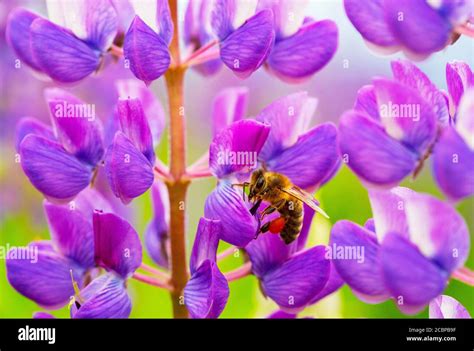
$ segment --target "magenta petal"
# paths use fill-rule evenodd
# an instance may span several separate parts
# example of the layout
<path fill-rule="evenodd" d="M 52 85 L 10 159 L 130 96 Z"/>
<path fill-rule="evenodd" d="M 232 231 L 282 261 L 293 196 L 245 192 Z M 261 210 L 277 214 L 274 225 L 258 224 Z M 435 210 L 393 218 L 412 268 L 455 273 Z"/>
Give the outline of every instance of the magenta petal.
<path fill-rule="evenodd" d="M 129 98 L 124 100 L 119 99 L 117 105 L 118 114 L 121 130 L 128 139 L 133 142 L 134 146 L 146 157 L 151 164 L 154 164 L 155 158 L 152 134 L 140 100 L 136 98 L 133 99 Z"/>
<path fill-rule="evenodd" d="M 401 236 L 390 232 L 385 238 L 382 244 L 380 254 L 383 270 L 384 282 L 394 298 L 400 302 L 399 305 L 418 306 L 426 305 L 432 299 L 439 295 L 444 289 L 447 282 L 448 274 L 437 265 L 423 256 L 416 246 Z"/>
<path fill-rule="evenodd" d="M 394 46 L 399 43 L 392 33 L 390 28 L 385 21 L 384 4 L 384 0 L 358 1 L 360 0 L 344 0 L 345 11 L 351 22 L 365 39 L 377 45 L 384 46 Z"/>
<path fill-rule="evenodd" d="M 464 62 L 458 61 L 454 61 L 446 64 L 446 79 L 449 93 L 453 101 L 455 107 L 458 107 L 462 96 L 469 87 L 474 86 L 474 76 L 468 64 Z"/>
<path fill-rule="evenodd" d="M 324 246 L 318 246 L 311 249 L 299 253 L 293 256 L 280 266 L 272 270 L 265 274 L 262 280 L 263 289 L 266 295 L 272 299 L 281 307 L 289 309 L 296 309 L 304 307 L 310 302 L 312 298 L 322 290 L 326 284 L 329 277 L 330 261 L 325 258 L 325 250 Z"/>
<path fill-rule="evenodd" d="M 289 177 L 294 184 L 304 189 L 319 186 L 328 180 L 330 176 L 334 175 L 335 170 L 340 166 L 337 141 L 337 128 L 331 123 L 326 123 L 314 128 L 305 134 L 300 136 L 296 144 L 285 150 L 281 154 L 266 162 L 269 169 L 276 172 L 281 173 Z"/>
<path fill-rule="evenodd" d="M 31 35 L 31 47 L 35 61 L 39 67 L 53 79 L 63 83 L 76 82 L 88 76 L 98 68 L 100 61 L 99 53 L 95 51 L 68 31 L 44 19 L 36 19 L 31 25 L 30 29 Z"/>
<path fill-rule="evenodd" d="M 394 36 L 410 50 L 415 53 L 422 54 L 431 53 L 442 49 L 448 44 L 451 33 L 451 26 L 447 19 L 445 18 L 424 0 L 385 0 L 384 5 L 386 20 Z M 401 15 L 403 15 L 403 20 L 401 20 Z"/>
<path fill-rule="evenodd" d="M 214 99 L 212 108 L 213 130 L 213 137 L 234 122 L 242 119 L 246 116 L 248 101 L 248 89 L 239 87 L 237 88 L 228 88 L 219 93 Z"/>
<path fill-rule="evenodd" d="M 5 35 L 8 43 L 14 50 L 20 59 L 33 68 L 37 70 L 42 70 L 35 61 L 30 44 L 30 26 L 35 19 L 40 18 L 39 16 L 31 12 L 21 8 L 17 8 L 11 12 L 8 17 Z"/>
<path fill-rule="evenodd" d="M 203 261 L 207 260 L 216 261 L 216 255 L 219 242 L 219 237 L 222 230 L 221 225 L 219 220 L 211 220 L 201 216 L 198 226 L 190 260 L 191 273 L 193 274 Z"/>
<path fill-rule="evenodd" d="M 408 147 L 422 155 L 434 141 L 436 137 L 437 127 L 437 116 L 434 109 L 430 103 L 418 94 L 416 90 L 400 83 L 383 78 L 374 79 L 374 86 L 382 122 L 388 135 L 401 142 Z"/>
<path fill-rule="evenodd" d="M 16 126 L 16 150 L 19 151 L 19 148 L 22 141 L 27 135 L 32 134 L 46 138 L 46 139 L 55 140 L 55 137 L 51 128 L 51 127 L 43 123 L 35 118 L 29 117 L 25 117 L 20 119 Z"/>
<path fill-rule="evenodd" d="M 215 190 L 210 194 L 206 200 L 204 213 L 206 218 L 216 220 L 220 220 L 222 227 L 220 239 L 233 245 L 240 247 L 245 247 L 255 236 L 257 232 L 258 226 L 257 220 L 250 213 L 246 205 L 243 201 L 241 191 L 232 188 L 230 184 L 220 182 Z"/>
<path fill-rule="evenodd" d="M 449 296 L 445 295 L 440 295 L 431 301 L 429 307 L 429 319 L 449 319 L 453 318 L 460 319 L 470 319 L 471 317 L 469 313 L 465 307 L 461 303 L 455 299 Z"/>
<path fill-rule="evenodd" d="M 247 168 L 254 169 L 257 165 L 257 161 L 256 157 L 262 148 L 268 136 L 270 129 L 268 125 L 252 120 L 241 120 L 234 123 L 214 137 L 209 150 L 209 162 L 210 168 L 214 175 L 220 178 Z M 235 157 L 238 153 L 247 157 L 240 158 Z M 234 160 L 231 158 L 234 154 Z"/>
<path fill-rule="evenodd" d="M 376 98 L 374 86 L 372 85 L 366 85 L 359 89 L 354 107 L 355 111 L 364 113 L 371 117 L 376 121 L 380 121 L 379 111 Z"/>
<path fill-rule="evenodd" d="M 220 44 L 220 54 L 224 64 L 232 70 L 241 78 L 246 78 L 259 68 L 266 61 L 274 42 L 275 34 L 273 26 L 273 14 L 271 10 L 266 9 L 261 11 L 249 19 L 241 26 L 224 39 Z"/>
<path fill-rule="evenodd" d="M 162 76 L 166 71 L 170 64 L 170 54 L 166 43 L 161 36 L 156 33 L 144 22 L 136 15 L 125 37 L 124 48 L 125 59 L 129 60 L 131 70 L 136 77 L 148 84 Z"/>
<path fill-rule="evenodd" d="M 102 134 L 102 129 L 99 118 L 95 115 L 95 107 L 93 108 L 76 97 L 61 89 L 54 88 L 45 90 L 45 95 L 50 111 L 50 116 L 55 133 L 59 141 L 67 151 L 73 154 L 82 161 L 94 166 L 101 160 L 104 153 Z"/>
<path fill-rule="evenodd" d="M 45 312 L 39 311 L 41 312 L 35 312 L 33 315 L 33 319 L 55 319 L 55 318 L 52 314 Z"/>
<path fill-rule="evenodd" d="M 153 183 L 154 177 L 152 164 L 149 161 L 133 144 L 122 132 L 117 132 L 115 136 L 113 144 L 108 148 L 105 159 L 105 164 L 108 180 L 114 194 L 121 199 L 123 203 L 128 203 L 134 198 L 139 196 L 148 190 Z"/>
<path fill-rule="evenodd" d="M 285 149 L 294 145 L 297 141 L 299 136 L 307 132 L 312 121 L 317 104 L 317 100 L 308 96 L 307 92 L 299 92 L 285 96 L 274 101 L 260 112 L 256 119 L 261 122 L 270 125 L 270 133 L 259 155 L 262 160 L 268 160 L 284 151 Z"/>
<path fill-rule="evenodd" d="M 436 116 L 437 121 L 445 126 L 449 121 L 449 115 L 448 106 L 445 98 L 442 93 L 421 70 L 408 60 L 395 60 L 390 63 L 391 65 L 394 77 L 397 81 L 414 89 L 430 104 Z"/>
<path fill-rule="evenodd" d="M 95 260 L 98 265 L 114 271 L 124 278 L 129 276 L 141 265 L 142 259 L 142 249 L 139 236 L 132 226 L 125 220 L 112 213 L 104 214 L 106 213 L 95 212 L 93 224 L 94 232 L 94 238 Z"/>
<path fill-rule="evenodd" d="M 71 279 L 71 269 L 75 280 L 82 286 L 82 275 L 85 271 L 71 260 L 56 252 L 52 248 L 45 245 L 37 245 L 33 242 L 26 248 L 22 248 L 24 250 L 31 250 L 29 256 L 34 258 L 36 254 L 36 260 L 20 259 L 15 255 L 15 251 L 21 248 L 14 248 L 8 252 L 6 262 L 7 277 L 9 282 L 18 292 L 42 306 L 53 308 L 61 307 L 69 301 L 70 297 L 74 295 L 74 291 Z M 22 255 L 26 257 L 27 253 L 23 251 Z"/>
<path fill-rule="evenodd" d="M 30 134 L 24 138 L 20 146 L 20 152 L 22 168 L 27 176 L 35 187 L 46 196 L 59 199 L 67 199 L 73 197 L 89 185 L 92 175 L 91 168 L 78 160 L 72 155 L 65 151 L 63 147 L 58 143 L 42 137 Z"/>
<path fill-rule="evenodd" d="M 228 299 L 229 293 L 229 289 L 227 281 L 224 276 L 219 270 L 216 263 L 206 258 L 194 273 L 184 289 L 184 300 L 192 318 L 218 318 L 224 309 Z"/>
<path fill-rule="evenodd" d="M 300 81 L 309 77 L 324 67 L 332 58 L 337 50 L 338 40 L 338 30 L 336 24 L 330 20 L 324 20 L 322 21 L 314 22 L 304 25 L 298 32 L 291 36 L 282 40 L 277 41 L 268 58 L 268 64 L 272 71 L 283 80 L 288 81 Z"/>
<path fill-rule="evenodd" d="M 71 317 L 77 319 L 114 318 L 112 319 L 124 318 L 128 318 L 131 311 L 131 302 L 126 290 L 125 281 L 111 273 L 107 273 L 100 276 L 92 281 L 85 289 L 81 291 L 81 296 L 86 301 L 81 305 L 79 309 L 71 309 Z"/>
<path fill-rule="evenodd" d="M 389 294 L 384 285 L 383 280 L 382 269 L 380 257 L 380 247 L 373 233 L 362 227 L 349 221 L 343 220 L 338 222 L 332 227 L 330 242 L 328 249 L 334 265 L 342 279 L 353 289 L 359 293 L 373 297 L 380 297 L 380 299 L 387 299 Z M 356 255 L 359 251 L 360 256 Z"/>
<path fill-rule="evenodd" d="M 434 177 L 438 185 L 445 194 L 450 198 L 454 200 L 458 200 L 474 194 L 474 169 L 472 165 L 474 164 L 474 151 L 470 149 L 456 130 L 452 127 L 448 127 L 443 130 L 439 139 L 434 149 L 433 160 L 432 164 Z"/>
<path fill-rule="evenodd" d="M 297 315 L 292 313 L 288 313 L 282 310 L 278 310 L 265 317 L 268 319 L 296 319 L 297 317 Z"/>
<path fill-rule="evenodd" d="M 367 182 L 379 185 L 394 185 L 398 183 L 415 169 L 417 162 L 417 155 L 389 136 L 385 132 L 381 125 L 370 117 L 354 112 L 349 112 L 344 114 L 340 121 L 339 132 L 339 145 L 343 158 L 346 159 L 347 165 L 360 177 Z"/>
<path fill-rule="evenodd" d="M 68 206 L 61 206 L 45 202 L 44 207 L 51 234 L 52 239 L 59 251 L 67 257 L 73 260 L 86 268 L 95 266 L 94 259 L 94 237 L 92 225 L 92 212 L 87 216 L 79 210 Z"/>

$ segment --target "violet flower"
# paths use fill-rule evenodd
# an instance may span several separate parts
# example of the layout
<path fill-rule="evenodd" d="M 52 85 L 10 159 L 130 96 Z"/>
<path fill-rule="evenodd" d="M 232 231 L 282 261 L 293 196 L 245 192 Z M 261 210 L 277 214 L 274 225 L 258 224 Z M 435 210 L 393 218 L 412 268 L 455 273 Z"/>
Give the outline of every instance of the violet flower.
<path fill-rule="evenodd" d="M 432 164 L 434 177 L 442 191 L 451 199 L 455 201 L 474 194 L 474 155 L 474 78 L 470 68 L 467 64 L 460 62 L 454 62 L 447 65 L 447 79 L 451 111 L 450 125 L 446 127 L 441 131 L 433 152 L 433 162 Z"/>
<path fill-rule="evenodd" d="M 329 254 L 339 274 L 361 300 L 370 303 L 377 303 L 393 298 L 400 310 L 404 313 L 411 314 L 418 313 L 445 289 L 448 279 L 454 271 L 463 265 L 467 258 L 470 246 L 468 229 L 462 217 L 449 205 L 431 196 L 417 193 L 409 189 L 400 187 L 387 191 L 369 191 L 374 219 L 368 221 L 364 227 L 346 220 L 339 221 L 332 227 Z M 362 255 L 354 254 L 357 249 Z"/>
<path fill-rule="evenodd" d="M 403 50 L 413 55 L 425 56 L 442 49 L 457 40 L 459 36 L 456 32 L 456 27 L 468 23 L 473 14 L 474 3 L 470 0 L 450 1 L 402 0 L 369 0 L 365 1 L 351 0 L 344 0 L 345 10 L 350 20 L 365 40 L 377 46 L 393 51 Z"/>
<path fill-rule="evenodd" d="M 48 0 L 47 4 L 49 20 L 22 8 L 16 9 L 10 13 L 7 25 L 6 34 L 7 40 L 21 61 L 37 71 L 44 73 L 56 81 L 65 83 L 76 82 L 90 75 L 100 67 L 104 57 L 110 48 L 117 33 L 118 23 L 116 11 L 109 0 L 92 0 L 78 1 L 60 0 L 54 1 Z M 70 16 L 73 12 L 77 16 Z"/>
<path fill-rule="evenodd" d="M 163 75 L 167 70 L 170 64 L 171 60 L 169 48 L 173 35 L 174 30 L 169 7 L 167 0 L 132 2 L 133 7 L 136 15 L 131 24 L 125 36 L 123 48 L 125 59 L 129 62 L 131 70 L 136 77 L 149 85 L 152 81 L 157 79 Z"/>
<path fill-rule="evenodd" d="M 217 318 L 223 311 L 229 295 L 229 291 L 228 282 L 217 266 L 216 255 L 219 242 L 219 236 L 222 229 L 219 221 L 209 219 L 202 217 L 199 223 L 191 255 L 190 264 L 191 277 L 184 289 L 184 301 L 189 311 L 192 318 Z"/>
<path fill-rule="evenodd" d="M 154 177 L 153 169 L 155 160 L 155 156 L 153 146 L 153 137 L 144 111 L 141 102 L 138 98 L 130 98 L 126 99 L 119 99 L 117 105 L 117 117 L 119 126 L 119 130 L 115 133 L 112 143 L 108 148 L 105 157 L 105 165 L 108 179 L 113 193 L 125 203 L 129 203 L 132 199 L 142 194 L 148 190 L 153 183 Z"/>
<path fill-rule="evenodd" d="M 470 319 L 471 317 L 469 313 L 465 307 L 461 303 L 455 299 L 449 296 L 445 295 L 440 295 L 431 301 L 429 305 L 429 319 L 448 319 L 452 318 L 461 319 Z"/>
<path fill-rule="evenodd" d="M 45 241 L 36 241 L 29 244 L 26 250 L 37 250 L 37 261 L 17 259 L 14 255 L 13 249 L 9 251 L 6 261 L 7 277 L 10 284 L 21 294 L 42 306 L 51 309 L 61 307 L 68 303 L 74 292 L 71 275 L 81 289 L 97 274 L 94 258 L 94 237 L 92 219 L 93 209 L 98 208 L 109 211 L 109 205 L 96 191 L 89 189 L 80 193 L 73 202 L 65 205 L 58 205 L 45 201 L 44 206 L 45 213 L 50 227 L 51 240 Z"/>
<path fill-rule="evenodd" d="M 308 189 L 313 189 L 323 184 L 334 175 L 340 163 L 337 151 L 337 130 L 333 124 L 328 123 L 309 129 L 309 125 L 316 105 L 315 100 L 307 97 L 307 93 L 297 93 L 276 101 L 261 112 L 256 120 L 239 120 L 217 134 L 211 144 L 209 154 L 209 163 L 211 171 L 219 180 L 217 187 L 207 198 L 205 206 L 205 217 L 213 219 L 219 219 L 223 226 L 221 239 L 239 247 L 244 247 L 254 238 L 259 224 L 255 217 L 250 214 L 249 209 L 250 204 L 243 201 L 241 190 L 233 189 L 232 184 L 248 177 L 250 171 L 263 164 L 270 170 L 281 173 L 289 177 L 295 185 Z M 253 160 L 232 160 L 229 155 L 245 155 L 253 158 Z M 225 115 L 219 125 L 230 122 Z M 308 150 L 319 150 L 318 154 L 312 154 L 310 158 Z"/>
<path fill-rule="evenodd" d="M 33 185 L 48 198 L 53 199 L 67 200 L 72 198 L 88 186 L 92 179 L 97 165 L 102 158 L 104 152 L 101 125 L 93 111 L 90 115 L 84 113 L 86 104 L 74 96 L 60 89 L 49 89 L 44 93 L 49 106 L 52 128 L 35 119 L 27 117 L 20 120 L 17 126 L 17 149 L 20 155 L 22 168 Z M 81 112 L 75 107 L 82 107 Z"/>

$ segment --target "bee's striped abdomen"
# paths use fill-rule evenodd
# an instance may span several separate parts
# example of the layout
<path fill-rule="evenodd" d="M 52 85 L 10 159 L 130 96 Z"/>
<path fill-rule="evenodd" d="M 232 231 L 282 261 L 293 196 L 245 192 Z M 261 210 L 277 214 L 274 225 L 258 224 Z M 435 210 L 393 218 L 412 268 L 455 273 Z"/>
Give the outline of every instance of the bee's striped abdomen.
<path fill-rule="evenodd" d="M 303 221 L 303 207 L 300 201 L 288 201 L 287 204 L 280 209 L 279 212 L 286 220 L 285 225 L 281 232 L 280 231 L 280 236 L 286 244 L 289 244 L 295 240 L 299 234 L 301 230 Z"/>

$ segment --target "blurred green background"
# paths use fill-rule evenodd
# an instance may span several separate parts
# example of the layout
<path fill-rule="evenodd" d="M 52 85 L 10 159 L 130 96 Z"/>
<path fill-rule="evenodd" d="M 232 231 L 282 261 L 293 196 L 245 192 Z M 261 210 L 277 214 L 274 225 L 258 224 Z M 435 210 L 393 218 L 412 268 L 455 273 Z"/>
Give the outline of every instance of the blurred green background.
<path fill-rule="evenodd" d="M 292 92 L 306 90 L 320 101 L 315 120 L 337 122 L 341 114 L 352 107 L 357 90 L 376 76 L 391 76 L 389 61 L 402 55 L 380 56 L 370 51 L 345 16 L 341 1 L 311 1 L 307 13 L 318 19 L 331 18 L 339 25 L 340 43 L 337 54 L 326 67 L 309 81 L 299 85 L 288 85 L 271 76 L 262 69 L 246 81 L 239 80 L 226 70 L 213 77 L 204 78 L 190 71 L 186 79 L 185 95 L 188 130 L 188 164 L 197 159 L 208 149 L 211 134 L 210 117 L 212 100 L 216 93 L 228 86 L 246 86 L 250 89 L 249 116 L 254 116 L 271 101 Z M 4 27 L 6 15 L 11 8 L 19 4 L 44 13 L 43 1 L 6 1 L 0 3 L 0 128 L 0 246 L 26 245 L 32 240 L 49 238 L 42 208 L 42 197 L 28 182 L 15 158 L 14 141 L 15 123 L 23 116 L 30 115 L 47 121 L 48 115 L 42 94 L 43 88 L 54 85 L 34 77 L 28 68 L 14 69 L 14 55 L 4 42 Z M 371 216 L 367 193 L 356 177 L 344 165 L 335 178 L 318 191 L 317 197 L 331 217 L 330 222 L 317 216 L 312 226 L 309 245 L 327 244 L 331 225 L 342 218 L 362 224 Z M 367 318 L 404 318 L 391 301 L 376 305 L 361 303 L 345 285 L 341 290 L 302 312 L 299 316 Z M 264 317 L 277 309 L 276 305 L 261 295 L 256 277 L 250 276 L 230 284 L 230 298 L 221 318 Z M 89 78 L 77 86 L 64 87 L 88 102 L 96 104 L 98 113 L 104 121 L 110 114 L 116 98 L 113 81 L 118 78 L 131 77 L 119 64 L 108 66 L 99 76 Z M 136 281 L 129 281 L 129 292 L 133 301 L 132 318 L 172 317 L 170 297 L 161 290 Z M 419 64 L 437 86 L 445 88 L 445 64 L 454 59 L 465 60 L 474 68 L 474 48 L 472 42 L 462 37 L 455 45 L 433 55 Z M 28 318 L 41 308 L 16 292 L 7 282 L 4 261 L 0 259 L 0 317 Z M 188 253 L 192 245 L 198 219 L 202 216 L 205 198 L 215 185 L 215 179 L 196 180 L 191 186 L 187 200 L 188 218 L 187 229 Z M 131 205 L 131 221 L 139 233 L 143 233 L 152 216 L 149 194 L 144 194 Z M 456 281 L 451 281 L 444 293 L 458 299 L 474 315 L 474 289 Z M 440 197 L 443 197 L 432 180 L 429 163 L 416 180 L 406 180 L 402 185 Z M 471 241 L 474 230 L 474 199 L 467 199 L 456 206 L 470 227 Z M 221 271 L 226 272 L 239 266 L 243 259 L 230 256 L 220 263 Z M 160 79 L 151 86 L 167 110 L 163 83 Z M 156 154 L 167 163 L 167 136 L 165 132 Z M 66 307 L 52 313 L 58 317 L 69 317 Z M 472 249 L 466 266 L 474 268 Z M 415 317 L 427 318 L 427 309 Z M 221 244 L 220 250 L 226 249 L 226 245 Z M 149 257 L 143 259 L 151 265 Z"/>

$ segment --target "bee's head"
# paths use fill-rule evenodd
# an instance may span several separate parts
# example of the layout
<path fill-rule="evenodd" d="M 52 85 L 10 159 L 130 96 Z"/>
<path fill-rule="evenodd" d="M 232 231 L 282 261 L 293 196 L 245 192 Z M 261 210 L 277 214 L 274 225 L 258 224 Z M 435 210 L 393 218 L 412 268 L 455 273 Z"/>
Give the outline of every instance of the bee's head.
<path fill-rule="evenodd" d="M 253 198 L 257 197 L 263 192 L 266 187 L 266 182 L 263 170 L 256 170 L 252 175 L 250 184 L 249 195 L 248 197 L 250 202 Z"/>

